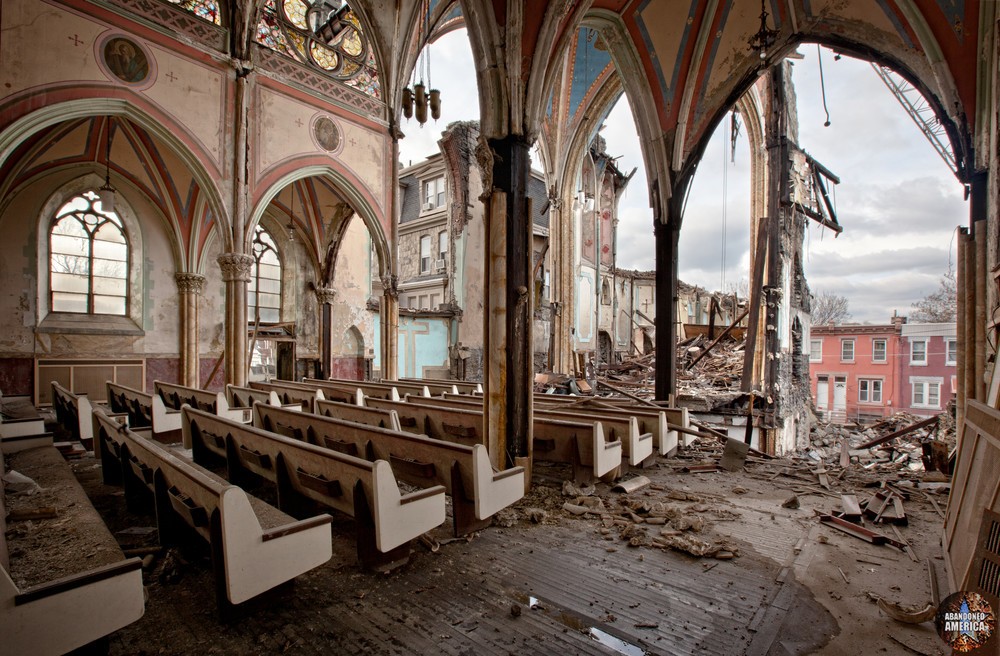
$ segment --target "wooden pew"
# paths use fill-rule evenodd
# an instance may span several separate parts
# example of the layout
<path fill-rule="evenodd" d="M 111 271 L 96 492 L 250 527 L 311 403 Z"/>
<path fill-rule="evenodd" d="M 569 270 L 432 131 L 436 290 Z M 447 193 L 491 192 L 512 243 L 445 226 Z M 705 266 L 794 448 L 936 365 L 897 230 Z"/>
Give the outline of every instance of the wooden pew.
<path fill-rule="evenodd" d="M 660 456 L 670 456 L 675 454 L 678 444 L 678 430 L 668 422 L 666 409 L 637 406 L 627 408 L 621 407 L 605 407 L 598 405 L 580 403 L 576 404 L 564 403 L 545 404 L 535 403 L 533 413 L 571 421 L 573 417 L 585 418 L 589 421 L 605 419 L 611 423 L 605 429 L 618 425 L 614 422 L 636 420 L 636 427 L 640 435 L 651 434 L 653 446 Z M 431 399 L 457 403 L 482 405 L 482 397 L 445 394 L 439 399 Z M 612 434 L 630 436 L 631 427 L 623 427 Z M 582 397 L 569 397 L 578 399 Z M 623 443 L 628 444 L 624 438 Z"/>
<path fill-rule="evenodd" d="M 573 464 L 573 478 L 582 483 L 598 478 L 619 476 L 623 450 L 621 441 L 607 441 L 600 422 L 572 422 L 535 417 L 533 423 L 533 459 Z M 367 398 L 365 403 L 371 407 L 396 410 L 403 430 L 461 444 L 483 444 L 486 438 L 483 428 L 483 409 L 464 409 L 426 406 L 410 403 Z"/>
<path fill-rule="evenodd" d="M 357 527 L 359 559 L 367 566 L 378 567 L 400 562 L 409 557 L 409 541 L 445 522 L 445 489 L 436 486 L 406 494 L 401 494 L 389 462 L 382 460 L 372 462 L 228 420 L 197 410 L 185 408 L 184 445 L 192 449 L 195 461 L 204 462 L 215 456 L 225 460 L 230 481 L 237 484 L 250 477 L 266 480 L 277 486 L 279 507 L 294 514 L 317 503 L 355 518 Z"/>
<path fill-rule="evenodd" d="M 251 388 L 258 390 L 275 392 L 282 405 L 299 403 L 304 412 L 314 412 L 315 401 L 327 399 L 325 392 L 315 387 L 290 381 L 272 380 L 271 382 L 253 381 L 248 383 Z"/>
<path fill-rule="evenodd" d="M 427 385 L 430 390 L 436 395 L 445 392 L 453 392 L 443 388 L 450 387 L 455 387 L 454 392 L 463 395 L 479 394 L 483 393 L 482 383 L 449 379 L 433 379 L 423 378 L 401 377 L 400 381 Z"/>
<path fill-rule="evenodd" d="M 601 411 L 612 405 L 622 411 L 626 411 L 637 416 L 657 416 L 662 411 L 668 423 L 668 428 L 673 435 L 668 436 L 665 449 L 662 442 L 658 445 L 661 455 L 667 455 L 678 444 L 683 447 L 689 446 L 695 438 L 689 434 L 679 433 L 676 428 L 691 429 L 690 416 L 687 408 L 657 407 L 637 403 L 631 400 L 606 397 L 587 397 L 536 393 L 533 400 L 535 408 L 546 407 L 554 409 L 561 408 L 567 410 L 566 405 L 574 412 L 579 408 Z"/>
<path fill-rule="evenodd" d="M 393 410 L 384 410 L 335 401 L 322 400 L 316 402 L 314 414 L 357 423 L 399 431 L 401 430 L 397 413 Z"/>
<path fill-rule="evenodd" d="M 85 394 L 76 394 L 65 388 L 56 381 L 52 381 L 52 400 L 57 422 L 70 433 L 73 438 L 82 442 L 85 447 L 89 449 L 93 448 L 92 424 L 90 420 L 92 405 Z"/>
<path fill-rule="evenodd" d="M 225 393 L 228 404 L 231 408 L 252 409 L 254 403 L 259 402 L 280 407 L 285 407 L 291 410 L 302 410 L 302 403 L 296 403 L 283 404 L 275 391 L 271 390 L 263 390 L 247 387 L 240 387 L 227 383 Z"/>
<path fill-rule="evenodd" d="M 161 544 L 183 543 L 193 532 L 208 542 L 212 555 L 217 605 L 222 619 L 229 619 L 236 605 L 254 598 L 328 561 L 332 555 L 331 516 L 323 514 L 298 521 L 161 445 L 140 436 L 98 410 L 93 414 L 95 429 L 101 442 L 110 446 L 101 453 L 117 453 L 120 476 L 125 486 L 126 500 L 132 508 L 151 495 Z M 219 421 L 227 420 L 208 415 Z"/>
<path fill-rule="evenodd" d="M 245 423 L 252 421 L 252 410 L 245 408 L 231 408 L 223 392 L 213 392 L 154 380 L 154 393 L 162 398 L 167 407 L 179 411 L 186 404 L 192 407 L 216 414 L 216 415 Z"/>
<path fill-rule="evenodd" d="M 630 466 L 639 466 L 653 455 L 654 433 L 650 431 L 640 432 L 639 418 L 628 414 L 611 412 L 602 413 L 588 412 L 551 412 L 545 409 L 534 409 L 533 417 L 563 421 L 600 421 L 608 439 L 622 441 L 623 453 Z M 428 406 L 478 410 L 482 408 L 482 398 L 447 394 L 442 397 L 407 397 L 406 402 Z"/>
<path fill-rule="evenodd" d="M 45 488 L 60 490 L 60 503 L 73 504 L 77 513 L 86 511 L 91 526 L 86 540 L 75 539 L 76 532 L 57 527 L 60 522 L 35 521 L 32 545 L 55 557 L 64 552 L 64 563 L 81 563 L 85 554 L 82 549 L 94 550 L 96 537 L 102 549 L 93 566 L 81 565 L 74 573 L 52 580 L 50 572 L 42 571 L 28 579 L 28 586 L 21 590 L 13 579 L 17 576 L 19 553 L 11 553 L 3 536 L 7 530 L 3 483 L 0 479 L 0 651 L 6 656 L 42 656 L 63 654 L 97 641 L 142 617 L 145 608 L 140 558 L 125 559 L 118 546 L 60 454 L 51 445 L 19 452 L 17 469 Z M 5 468 L 0 454 L 0 472 Z"/>
<path fill-rule="evenodd" d="M 25 449 L 52 445 L 53 439 L 52 434 L 45 431 L 44 421 L 30 402 L 21 398 L 16 400 L 4 399 L 0 392 L 0 451 L 7 453 L 14 453 Z"/>
<path fill-rule="evenodd" d="M 428 437 L 315 415 L 297 414 L 261 404 L 255 406 L 254 426 L 327 448 L 372 460 L 384 460 L 389 462 L 396 477 L 417 486 L 442 485 L 452 498 L 455 536 L 464 535 L 488 526 L 493 514 L 521 499 L 524 493 L 524 470 L 521 466 L 494 473 L 485 447 L 480 444 L 468 446 L 432 439 Z"/>
<path fill-rule="evenodd" d="M 408 383 L 396 380 L 384 381 L 379 383 L 370 381 L 350 380 L 341 379 L 323 380 L 316 378 L 306 378 L 302 382 L 314 385 L 331 385 L 337 387 L 348 387 L 361 390 L 365 395 L 377 399 L 387 399 L 391 401 L 399 401 L 408 394 L 413 394 L 430 397 L 431 393 L 427 386 L 416 383 Z"/>
<path fill-rule="evenodd" d="M 160 395 L 154 395 L 106 381 L 108 406 L 112 413 L 127 415 L 129 428 L 138 433 L 149 436 L 164 443 L 177 442 L 181 441 L 181 416 L 178 410 L 168 409 Z"/>

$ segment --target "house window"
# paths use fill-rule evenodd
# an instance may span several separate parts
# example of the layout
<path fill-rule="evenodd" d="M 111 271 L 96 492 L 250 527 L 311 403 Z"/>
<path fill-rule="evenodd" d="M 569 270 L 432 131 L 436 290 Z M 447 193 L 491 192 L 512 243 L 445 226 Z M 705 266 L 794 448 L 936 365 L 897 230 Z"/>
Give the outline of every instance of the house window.
<path fill-rule="evenodd" d="M 882 379 L 859 379 L 859 402 L 866 403 L 882 403 Z"/>
<path fill-rule="evenodd" d="M 911 378 L 912 392 L 912 407 L 917 408 L 940 409 L 940 389 L 941 383 L 940 379 Z"/>
<path fill-rule="evenodd" d="M 425 181 L 423 184 L 423 210 L 427 211 L 436 209 L 445 205 L 445 193 L 444 176 Z"/>
<path fill-rule="evenodd" d="M 96 192 L 88 191 L 65 203 L 55 216 L 49 231 L 50 302 L 53 311 L 87 314 L 126 315 L 128 303 L 129 248 L 121 219 L 113 212 L 103 212 Z"/>
<path fill-rule="evenodd" d="M 952 338 L 946 339 L 946 365 L 957 365 L 957 340 Z"/>
<path fill-rule="evenodd" d="M 258 224 L 255 229 L 254 238 L 252 243 L 251 254 L 254 259 L 247 294 L 247 316 L 251 322 L 279 322 L 281 311 L 281 263 L 274 240 L 268 232 Z"/>
<path fill-rule="evenodd" d="M 927 341 L 924 339 L 911 339 L 910 343 L 911 349 L 911 354 L 910 365 L 927 365 Z"/>
<path fill-rule="evenodd" d="M 841 343 L 842 350 L 841 351 L 841 362 L 854 362 L 854 355 L 855 339 L 844 339 Z"/>
<path fill-rule="evenodd" d="M 438 248 L 439 258 L 443 260 L 448 252 L 448 235 L 447 231 L 440 231 L 438 235 Z"/>
<path fill-rule="evenodd" d="M 887 356 L 887 344 L 885 339 L 875 339 L 872 343 L 872 361 L 875 362 L 882 363 L 886 362 Z"/>
<path fill-rule="evenodd" d="M 425 235 L 420 238 L 420 273 L 423 274 L 430 272 L 431 262 L 431 238 L 429 235 Z"/>
<path fill-rule="evenodd" d="M 810 345 L 809 362 L 822 362 L 822 350 L 823 340 L 810 340 Z"/>

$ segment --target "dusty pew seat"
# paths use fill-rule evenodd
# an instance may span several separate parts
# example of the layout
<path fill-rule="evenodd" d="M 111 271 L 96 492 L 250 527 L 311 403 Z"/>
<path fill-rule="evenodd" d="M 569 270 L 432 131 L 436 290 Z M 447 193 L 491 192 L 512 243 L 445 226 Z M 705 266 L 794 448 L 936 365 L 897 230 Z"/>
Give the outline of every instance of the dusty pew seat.
<path fill-rule="evenodd" d="M 168 409 L 160 394 L 148 394 L 138 390 L 106 381 L 108 406 L 112 413 L 127 415 L 129 428 L 138 433 L 146 435 L 165 443 L 180 442 L 181 419 L 179 410 Z"/>
<path fill-rule="evenodd" d="M 179 411 L 184 404 L 231 419 L 248 423 L 251 419 L 251 413 L 245 408 L 231 408 L 223 392 L 213 392 L 154 380 L 154 393 L 162 398 L 169 408 Z"/>
<path fill-rule="evenodd" d="M 620 441 L 606 441 L 601 422 L 575 422 L 538 418 L 533 419 L 532 459 L 565 463 L 573 465 L 573 478 L 579 482 L 588 482 L 596 478 L 616 478 L 620 475 L 623 449 Z M 428 406 L 415 403 L 397 402 L 367 398 L 365 403 L 372 407 L 397 410 L 402 430 L 462 444 L 483 444 L 486 438 L 483 423 L 483 409 L 465 409 Z"/>
<path fill-rule="evenodd" d="M 321 379 L 305 378 L 302 383 L 324 391 L 328 399 L 338 400 L 344 402 L 351 402 L 346 395 L 351 395 L 357 405 L 364 405 L 364 397 L 369 396 L 376 398 L 394 400 L 399 400 L 403 395 L 392 385 L 367 381 L 355 381 L 344 379 Z"/>
<path fill-rule="evenodd" d="M 90 418 L 92 406 L 86 394 L 75 394 L 55 381 L 52 381 L 52 399 L 57 422 L 69 432 L 73 439 L 80 441 L 88 449 L 93 448 L 92 424 Z"/>
<path fill-rule="evenodd" d="M 198 462 L 209 462 L 214 456 L 225 461 L 229 481 L 237 484 L 249 479 L 263 479 L 277 486 L 279 507 L 292 514 L 299 514 L 316 503 L 354 518 L 357 527 L 358 553 L 363 564 L 372 567 L 388 566 L 408 559 L 412 540 L 443 523 L 445 519 L 445 489 L 439 485 L 405 494 L 401 492 L 389 463 L 384 460 L 370 461 L 319 447 L 291 438 L 234 422 L 185 407 L 184 442 Z"/>
<path fill-rule="evenodd" d="M 53 446 L 45 446 L 22 451 L 8 457 L 10 467 L 34 480 L 43 490 L 31 496 L 11 495 L 5 508 L 2 480 L 0 484 L 0 651 L 4 656 L 62 654 L 97 641 L 140 618 L 145 610 L 140 558 L 125 559 L 119 546 L 92 505 L 64 459 Z M 31 511 L 44 506 L 55 507 L 58 517 L 6 525 L 7 511 Z M 74 530 L 68 532 L 63 523 L 71 519 Z M 0 474 L 3 470 L 4 456 L 0 456 Z M 10 542 L 3 540 L 5 534 L 10 536 Z"/>
<path fill-rule="evenodd" d="M 231 408 L 249 409 L 252 411 L 253 404 L 256 402 L 266 403 L 271 405 L 284 407 L 301 411 L 302 407 L 302 403 L 295 403 L 283 404 L 278 396 L 277 392 L 256 389 L 248 387 L 241 387 L 230 384 L 227 384 L 225 393 L 227 402 Z"/>
<path fill-rule="evenodd" d="M 322 514 L 299 521 L 161 445 L 137 434 L 98 411 L 93 415 L 99 441 L 113 444 L 107 451 L 117 455 L 127 503 L 133 509 L 151 497 L 156 512 L 157 526 L 161 545 L 183 543 L 194 533 L 209 543 L 214 571 L 216 600 L 221 618 L 227 619 L 235 606 L 252 599 L 328 561 L 332 555 L 331 516 Z"/>
<path fill-rule="evenodd" d="M 325 400 L 316 402 L 314 414 L 367 425 L 401 431 L 398 414 L 393 410 L 384 410 L 335 401 Z"/>
<path fill-rule="evenodd" d="M 453 500 L 453 515 L 455 535 L 464 535 L 489 525 L 492 515 L 521 499 L 524 493 L 524 468 L 516 467 L 498 472 L 493 471 L 486 448 L 480 444 L 468 446 L 437 440 L 424 436 L 315 415 L 297 414 L 259 404 L 255 408 L 254 422 L 256 426 L 319 446 L 373 460 L 386 460 L 390 463 L 397 478 L 418 486 L 442 485 Z"/>
<path fill-rule="evenodd" d="M 269 392 L 273 390 L 283 405 L 299 403 L 304 412 L 314 412 L 314 405 L 317 400 L 323 400 L 327 398 L 322 390 L 318 390 L 316 387 L 290 381 L 272 380 L 271 382 L 253 381 L 247 384 L 253 389 Z"/>
<path fill-rule="evenodd" d="M 550 419 L 562 421 L 599 421 L 609 439 L 622 442 L 623 454 L 630 466 L 639 466 L 653 456 L 654 434 L 650 431 L 641 432 L 638 417 L 620 413 L 556 413 L 536 408 L 533 413 L 533 417 L 541 419 Z M 407 397 L 406 402 L 427 406 L 479 410 L 482 406 L 481 398 L 458 395 L 446 395 L 442 397 Z"/>
<path fill-rule="evenodd" d="M 16 399 L 6 398 L 0 392 L 0 451 L 7 453 L 14 453 L 18 451 L 41 446 L 51 446 L 53 439 L 52 434 L 45 431 L 44 421 L 30 401 L 22 397 Z"/>

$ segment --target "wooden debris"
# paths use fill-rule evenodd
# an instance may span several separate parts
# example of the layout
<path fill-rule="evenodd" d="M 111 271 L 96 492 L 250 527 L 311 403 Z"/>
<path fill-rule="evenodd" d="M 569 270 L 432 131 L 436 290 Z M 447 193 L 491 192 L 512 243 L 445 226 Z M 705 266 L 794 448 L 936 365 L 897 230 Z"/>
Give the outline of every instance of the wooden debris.
<path fill-rule="evenodd" d="M 860 523 L 862 518 L 862 511 L 855 494 L 841 494 L 841 505 L 843 510 L 842 515 L 843 518 L 854 523 Z"/>

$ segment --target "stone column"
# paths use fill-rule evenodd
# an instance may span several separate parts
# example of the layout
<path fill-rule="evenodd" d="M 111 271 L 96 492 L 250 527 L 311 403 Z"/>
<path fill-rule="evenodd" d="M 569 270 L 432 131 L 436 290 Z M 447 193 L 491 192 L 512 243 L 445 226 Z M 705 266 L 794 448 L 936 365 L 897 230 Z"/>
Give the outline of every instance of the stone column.
<path fill-rule="evenodd" d="M 327 378 L 332 376 L 332 310 L 331 306 L 335 298 L 336 290 L 332 288 L 316 286 L 314 290 L 319 304 L 320 325 L 319 330 L 320 346 L 321 378 Z"/>
<path fill-rule="evenodd" d="M 225 253 L 219 256 L 218 261 L 226 287 L 225 340 L 225 383 L 241 386 L 246 385 L 248 356 L 247 349 L 247 285 L 251 277 L 251 270 L 254 260 L 251 256 L 235 253 Z"/>
<path fill-rule="evenodd" d="M 199 304 L 198 299 L 204 287 L 205 276 L 191 272 L 177 272 L 175 278 L 179 294 L 178 303 L 180 326 L 180 384 L 190 387 L 200 387 L 199 330 Z"/>
<path fill-rule="evenodd" d="M 382 378 L 388 380 L 398 380 L 398 329 L 399 315 L 398 292 L 398 279 L 396 275 L 382 276 L 383 295 L 380 306 L 380 326 L 382 353 Z"/>

